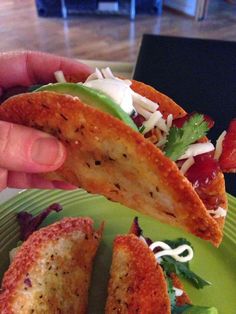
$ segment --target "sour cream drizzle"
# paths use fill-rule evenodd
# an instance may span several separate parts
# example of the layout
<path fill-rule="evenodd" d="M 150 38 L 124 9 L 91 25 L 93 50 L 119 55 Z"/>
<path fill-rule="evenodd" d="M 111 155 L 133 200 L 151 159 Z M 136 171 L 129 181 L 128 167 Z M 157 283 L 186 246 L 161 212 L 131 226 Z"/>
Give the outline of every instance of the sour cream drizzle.
<path fill-rule="evenodd" d="M 176 261 L 182 262 L 186 262 L 190 261 L 193 257 L 193 251 L 191 247 L 189 245 L 185 244 L 181 245 L 173 250 L 167 243 L 160 241 L 155 241 L 157 242 L 153 242 L 149 247 L 153 252 L 156 248 L 161 248 L 162 250 L 154 254 L 157 261 L 158 262 L 159 262 L 161 257 L 164 256 L 169 256 L 173 257 Z M 181 256 L 181 254 L 184 252 L 186 251 L 189 253 L 185 256 Z"/>

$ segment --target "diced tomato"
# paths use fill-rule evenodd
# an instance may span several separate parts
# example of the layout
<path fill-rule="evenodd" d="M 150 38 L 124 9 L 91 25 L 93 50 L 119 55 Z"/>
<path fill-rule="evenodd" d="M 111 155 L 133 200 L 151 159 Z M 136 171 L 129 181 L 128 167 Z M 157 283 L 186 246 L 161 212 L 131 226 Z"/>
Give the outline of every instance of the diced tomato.
<path fill-rule="evenodd" d="M 196 115 L 196 112 L 194 112 L 189 114 L 188 114 L 181 118 L 174 119 L 173 121 L 173 125 L 179 128 L 181 128 L 185 122 L 189 120 L 195 113 Z M 214 126 L 214 122 L 213 119 L 209 116 L 204 114 L 204 120 L 208 123 L 208 127 L 211 128 Z"/>
<path fill-rule="evenodd" d="M 207 153 L 199 155 L 194 157 L 195 162 L 189 169 L 186 174 L 186 176 L 191 183 L 196 188 L 203 186 L 205 186 L 211 182 L 216 176 L 218 172 L 220 169 L 218 162 L 213 158 L 214 156 L 214 152 L 209 152 L 211 153 Z"/>
<path fill-rule="evenodd" d="M 236 119 L 235 119 L 231 121 L 225 137 L 222 144 L 222 153 L 219 160 L 220 166 L 222 171 L 225 172 L 236 172 Z"/>
<path fill-rule="evenodd" d="M 137 126 L 137 127 L 141 127 L 143 123 L 145 120 L 145 119 L 142 115 L 138 114 L 136 115 L 138 116 L 132 117 L 132 118 L 134 122 Z"/>

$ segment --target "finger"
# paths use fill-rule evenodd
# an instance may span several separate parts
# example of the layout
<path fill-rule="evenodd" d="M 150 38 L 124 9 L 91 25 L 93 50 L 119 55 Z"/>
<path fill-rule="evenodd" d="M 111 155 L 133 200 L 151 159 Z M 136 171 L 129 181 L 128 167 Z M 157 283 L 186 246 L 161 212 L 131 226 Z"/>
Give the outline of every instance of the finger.
<path fill-rule="evenodd" d="M 62 165 L 66 157 L 66 151 L 63 145 L 54 137 L 46 133 L 19 125 L 6 122 L 0 121 L 0 167 L 10 170 L 32 173 L 39 172 L 48 172 L 56 169 Z"/>
<path fill-rule="evenodd" d="M 50 189 L 54 188 L 53 183 L 42 178 L 39 175 L 35 174 L 28 174 L 23 172 L 19 172 L 9 171 L 8 174 L 7 182 L 7 186 L 11 188 L 19 188 L 23 189 L 36 188 Z"/>
<path fill-rule="evenodd" d="M 86 65 L 79 62 L 79 61 L 41 52 L 27 51 L 20 52 L 0 53 L 0 60 L 1 64 L 0 71 L 0 89 L 6 89 L 17 86 L 28 86 L 36 84 L 54 82 L 55 80 L 54 76 L 54 72 L 58 70 L 62 70 L 65 75 L 68 76 L 76 77 L 78 81 L 84 81 L 92 71 L 92 69 Z"/>
<path fill-rule="evenodd" d="M 49 181 L 43 178 L 40 175 L 36 174 L 32 174 L 20 172 L 9 171 L 8 173 L 7 186 L 13 188 L 30 189 L 28 188 L 47 189 L 55 189 L 72 190 L 78 188 L 68 183 L 67 183 L 59 181 Z"/>
<path fill-rule="evenodd" d="M 52 181 L 54 186 L 54 188 L 58 189 L 67 190 L 73 190 L 78 189 L 78 187 L 66 182 L 60 181 Z"/>
<path fill-rule="evenodd" d="M 0 168 L 0 191 L 1 191 L 7 187 L 7 177 L 8 173 L 6 169 L 4 169 Z"/>

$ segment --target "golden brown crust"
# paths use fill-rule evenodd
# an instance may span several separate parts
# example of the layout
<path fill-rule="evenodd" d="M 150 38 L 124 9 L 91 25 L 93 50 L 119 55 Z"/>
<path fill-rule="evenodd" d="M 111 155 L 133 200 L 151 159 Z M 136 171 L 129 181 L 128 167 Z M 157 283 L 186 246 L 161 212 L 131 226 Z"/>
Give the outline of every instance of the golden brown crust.
<path fill-rule="evenodd" d="M 180 296 L 176 297 L 176 302 L 177 306 L 181 306 L 185 304 L 191 304 L 191 301 L 189 297 L 186 292 L 185 293 L 184 287 L 182 283 L 178 277 L 175 273 L 171 273 L 171 275 L 170 276 L 174 287 L 182 290 L 183 292 L 184 293 Z"/>
<path fill-rule="evenodd" d="M 33 313 L 37 314 L 46 313 L 85 313 L 87 306 L 87 297 L 92 267 L 93 260 L 100 241 L 102 229 L 96 232 L 93 228 L 93 221 L 89 218 L 65 218 L 60 221 L 33 233 L 21 246 L 7 272 L 5 273 L 2 284 L 2 291 L 0 295 L 0 314 L 16 314 Z"/>
<path fill-rule="evenodd" d="M 60 178 L 85 189 L 90 192 L 104 195 L 111 200 L 116 201 L 167 223 L 179 226 L 196 235 L 218 246 L 222 238 L 222 231 L 216 222 L 208 213 L 204 205 L 190 183 L 180 172 L 175 163 L 166 157 L 160 150 L 138 133 L 116 118 L 89 106 L 82 104 L 79 100 L 66 95 L 61 95 L 50 92 L 41 92 L 15 96 L 7 100 L 0 108 L 0 119 L 17 123 L 43 130 L 56 136 L 63 142 L 67 149 L 67 158 L 65 164 L 51 176 Z"/>
<path fill-rule="evenodd" d="M 165 118 L 171 113 L 172 114 L 174 119 L 183 117 L 187 114 L 186 113 L 183 108 L 182 108 L 169 97 L 150 86 L 138 81 L 132 80 L 132 83 L 131 87 L 134 91 L 143 96 L 159 104 L 159 108 L 158 108 Z"/>
<path fill-rule="evenodd" d="M 216 176 L 214 180 L 213 180 L 206 186 L 200 187 L 196 189 L 196 191 L 201 199 L 205 205 L 207 209 L 214 210 L 220 207 L 226 210 L 227 210 L 228 206 L 227 196 L 225 190 L 225 182 L 223 173 L 220 171 Z M 214 218 L 214 215 L 213 217 L 222 231 L 223 234 L 223 229 L 225 221 L 225 217 Z"/>
<path fill-rule="evenodd" d="M 114 242 L 112 264 L 110 272 L 110 279 L 108 289 L 108 295 L 105 314 L 113 314 L 117 313 L 124 314 L 134 314 L 138 313 L 143 314 L 169 314 L 171 313 L 169 297 L 167 291 L 167 286 L 162 269 L 156 261 L 154 255 L 145 243 L 132 234 L 117 237 Z"/>
<path fill-rule="evenodd" d="M 225 188 L 225 182 L 223 172 L 219 171 L 215 179 L 210 182 L 207 186 L 196 189 L 196 191 L 199 196 L 208 210 L 213 210 L 218 208 L 216 207 L 223 207 L 226 211 L 228 207 L 227 202 L 227 198 Z M 184 117 L 187 113 L 169 97 L 161 93 L 150 86 L 138 81 L 132 80 L 132 89 L 136 92 L 159 104 L 159 109 L 166 118 L 168 114 L 172 113 L 174 118 Z M 225 221 L 225 217 L 215 218 L 213 216 L 223 234 L 223 229 Z M 204 137 L 199 140 L 199 142 L 204 142 L 208 141 L 207 137 Z"/>

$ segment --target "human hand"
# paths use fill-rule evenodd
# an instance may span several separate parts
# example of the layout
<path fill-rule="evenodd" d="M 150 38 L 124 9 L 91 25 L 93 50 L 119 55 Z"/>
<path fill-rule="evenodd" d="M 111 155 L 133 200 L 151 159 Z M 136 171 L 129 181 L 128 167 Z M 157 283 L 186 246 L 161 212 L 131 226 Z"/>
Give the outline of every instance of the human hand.
<path fill-rule="evenodd" d="M 7 187 L 22 188 L 53 188 L 70 189 L 75 187 L 63 182 L 49 182 L 38 175 L 37 173 L 53 171 L 60 167 L 63 163 L 66 157 L 66 151 L 64 147 L 55 137 L 37 130 L 6 122 L 0 120 L 0 191 Z M 84 79 L 91 73 L 91 69 L 87 66 L 76 61 L 48 54 L 37 52 L 11 52 L 0 54 L 0 97 L 5 98 L 10 94 L 14 94 L 16 90 L 21 90 L 36 84 L 43 84 L 55 81 L 54 76 L 54 72 L 61 69 L 65 75 L 75 78 L 79 81 Z"/>

